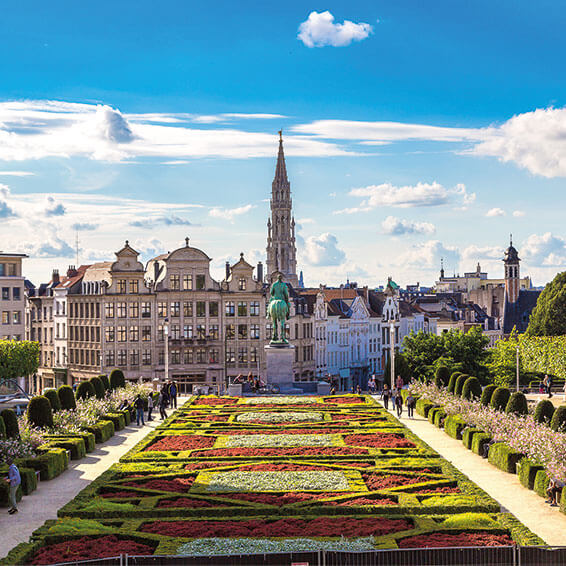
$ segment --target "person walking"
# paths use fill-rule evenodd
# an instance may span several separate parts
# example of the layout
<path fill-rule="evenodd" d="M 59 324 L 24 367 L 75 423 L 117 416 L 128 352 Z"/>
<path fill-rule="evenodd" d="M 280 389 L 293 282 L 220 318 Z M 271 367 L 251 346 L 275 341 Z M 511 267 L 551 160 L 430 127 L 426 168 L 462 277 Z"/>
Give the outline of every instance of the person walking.
<path fill-rule="evenodd" d="M 551 398 L 552 396 L 552 387 L 553 381 L 552 376 L 547 376 L 547 386 L 548 398 Z"/>
<path fill-rule="evenodd" d="M 390 394 L 390 392 L 389 387 L 387 383 L 384 383 L 384 386 L 382 392 L 382 398 L 384 405 L 385 409 L 388 409 Z"/>
<path fill-rule="evenodd" d="M 400 390 L 397 390 L 397 394 L 395 398 L 395 405 L 397 413 L 397 416 L 400 417 L 402 416 L 403 406 L 403 401 Z"/>
<path fill-rule="evenodd" d="M 144 404 L 143 399 L 142 399 L 140 394 L 138 394 L 134 402 L 134 407 L 136 410 L 136 420 L 137 426 L 140 426 L 140 419 L 141 421 L 141 426 L 145 426 L 144 417 Z"/>
<path fill-rule="evenodd" d="M 415 405 L 416 405 L 416 401 L 411 392 L 410 391 L 406 401 L 407 409 L 409 418 L 413 418 Z"/>
<path fill-rule="evenodd" d="M 148 396 L 148 413 L 147 418 L 148 422 L 153 420 L 152 415 L 152 411 L 154 406 L 153 399 L 153 393 L 150 392 Z"/>
<path fill-rule="evenodd" d="M 168 398 L 165 387 L 163 387 L 160 391 L 159 397 L 158 401 L 159 405 L 161 420 L 165 420 L 168 416 L 166 412 L 167 402 L 168 404 Z"/>
<path fill-rule="evenodd" d="M 399 374 L 397 377 L 396 384 L 396 386 L 399 391 L 403 388 L 404 383 L 402 378 Z"/>
<path fill-rule="evenodd" d="M 170 384 L 169 389 L 169 394 L 170 398 L 171 408 L 177 408 L 177 385 L 173 380 Z"/>
<path fill-rule="evenodd" d="M 9 483 L 9 498 L 10 508 L 8 511 L 9 514 L 14 514 L 18 512 L 16 496 L 18 487 L 21 483 L 21 478 L 20 473 L 18 467 L 14 463 L 13 459 L 9 458 L 7 461 L 9 465 L 8 472 L 8 477 L 4 479 Z"/>

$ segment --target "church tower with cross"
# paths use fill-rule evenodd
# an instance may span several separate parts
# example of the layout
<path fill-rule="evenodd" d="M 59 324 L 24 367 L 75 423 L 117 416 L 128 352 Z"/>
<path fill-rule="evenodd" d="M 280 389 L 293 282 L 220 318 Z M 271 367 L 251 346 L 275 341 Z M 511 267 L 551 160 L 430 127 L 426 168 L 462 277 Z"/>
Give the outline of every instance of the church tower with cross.
<path fill-rule="evenodd" d="M 295 234 L 295 222 L 292 212 L 292 203 L 290 185 L 287 175 L 283 146 L 282 131 L 279 131 L 279 148 L 274 179 L 272 183 L 272 193 L 270 202 L 271 210 L 271 216 L 268 220 L 267 225 L 268 230 L 267 237 L 267 271 L 266 275 L 269 283 L 274 273 L 279 272 L 283 274 L 284 281 L 297 288 L 299 283 L 297 273 Z"/>

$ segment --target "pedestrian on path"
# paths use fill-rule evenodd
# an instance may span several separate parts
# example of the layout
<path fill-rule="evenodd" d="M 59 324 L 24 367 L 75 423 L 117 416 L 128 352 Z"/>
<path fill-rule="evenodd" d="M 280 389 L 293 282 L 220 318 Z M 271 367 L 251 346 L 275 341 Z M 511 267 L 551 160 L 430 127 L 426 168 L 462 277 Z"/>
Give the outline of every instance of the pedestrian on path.
<path fill-rule="evenodd" d="M 387 383 L 385 383 L 382 392 L 382 398 L 384 405 L 385 409 L 388 409 L 390 394 L 389 388 Z"/>
<path fill-rule="evenodd" d="M 8 469 L 8 477 L 4 479 L 9 483 L 9 498 L 10 508 L 8 512 L 10 514 L 14 514 L 18 512 L 16 497 L 18 487 L 21 483 L 21 478 L 20 473 L 18 467 L 14 464 L 13 459 L 8 459 L 9 468 Z"/>
<path fill-rule="evenodd" d="M 141 421 L 141 425 L 144 426 L 145 425 L 144 420 L 144 404 L 140 394 L 138 394 L 134 402 L 134 406 L 136 410 L 136 420 L 137 426 L 140 426 L 140 419 Z"/>
<path fill-rule="evenodd" d="M 412 395 L 413 394 L 409 392 L 406 402 L 407 407 L 408 415 L 409 418 L 413 418 L 414 409 L 416 404 L 416 400 L 415 399 Z"/>
<path fill-rule="evenodd" d="M 160 392 L 158 401 L 160 412 L 161 420 L 163 420 L 167 418 L 166 408 L 168 399 L 165 390 L 165 388 L 162 388 Z"/>
<path fill-rule="evenodd" d="M 147 418 L 148 422 L 153 420 L 152 415 L 152 411 L 154 406 L 153 401 L 153 394 L 151 393 L 149 393 L 148 398 L 148 413 Z"/>
<path fill-rule="evenodd" d="M 403 388 L 404 384 L 402 377 L 399 375 L 398 374 L 396 382 L 396 386 L 399 391 Z"/>
<path fill-rule="evenodd" d="M 397 416 L 400 417 L 402 416 L 403 406 L 403 401 L 400 390 L 397 390 L 397 393 L 395 399 L 395 405 L 397 413 Z"/>
<path fill-rule="evenodd" d="M 169 389 L 169 393 L 171 405 L 171 408 L 177 408 L 177 386 L 176 384 L 173 380 L 170 384 Z"/>

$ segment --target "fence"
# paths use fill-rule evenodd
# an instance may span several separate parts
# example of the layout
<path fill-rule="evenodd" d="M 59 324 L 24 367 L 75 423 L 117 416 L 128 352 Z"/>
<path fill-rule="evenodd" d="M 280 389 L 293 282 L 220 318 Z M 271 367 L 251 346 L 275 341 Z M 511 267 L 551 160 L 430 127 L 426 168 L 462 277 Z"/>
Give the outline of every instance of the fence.
<path fill-rule="evenodd" d="M 347 552 L 329 551 L 219 556 L 132 556 L 124 555 L 102 559 L 64 563 L 65 566 L 71 565 L 138 566 L 272 566 L 485 566 L 566 566 L 566 547 L 537 547 L 472 547 L 380 550 L 363 552 Z"/>

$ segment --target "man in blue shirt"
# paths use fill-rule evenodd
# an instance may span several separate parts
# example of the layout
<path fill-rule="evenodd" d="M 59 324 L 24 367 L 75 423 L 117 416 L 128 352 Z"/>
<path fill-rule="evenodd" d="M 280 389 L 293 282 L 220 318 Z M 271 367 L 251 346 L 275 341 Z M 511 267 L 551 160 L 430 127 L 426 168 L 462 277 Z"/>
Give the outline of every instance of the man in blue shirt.
<path fill-rule="evenodd" d="M 169 394 L 172 408 L 177 408 L 177 388 L 176 384 L 174 381 L 170 382 L 169 390 Z"/>
<path fill-rule="evenodd" d="M 21 483 L 21 479 L 19 470 L 12 460 L 8 460 L 9 467 L 8 470 L 8 476 L 6 480 L 9 484 L 9 499 L 11 507 L 8 512 L 9 514 L 13 514 L 18 512 L 16 497 L 18 487 Z"/>

